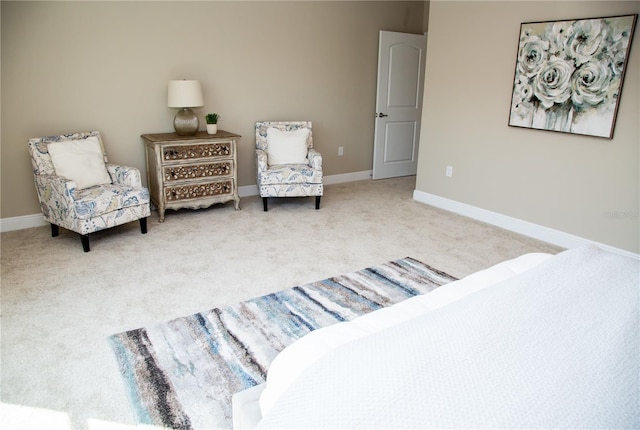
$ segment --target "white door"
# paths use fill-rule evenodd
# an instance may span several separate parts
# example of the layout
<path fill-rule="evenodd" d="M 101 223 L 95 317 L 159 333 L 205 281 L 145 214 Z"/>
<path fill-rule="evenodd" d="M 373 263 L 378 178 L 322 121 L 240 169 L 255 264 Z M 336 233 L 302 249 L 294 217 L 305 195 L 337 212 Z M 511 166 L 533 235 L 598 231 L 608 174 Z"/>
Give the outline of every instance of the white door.
<path fill-rule="evenodd" d="M 422 99 L 426 53 L 426 34 L 421 35 L 384 31 L 380 31 L 379 43 L 377 89 L 373 168 L 372 179 L 382 179 L 416 174 L 422 103 Z"/>

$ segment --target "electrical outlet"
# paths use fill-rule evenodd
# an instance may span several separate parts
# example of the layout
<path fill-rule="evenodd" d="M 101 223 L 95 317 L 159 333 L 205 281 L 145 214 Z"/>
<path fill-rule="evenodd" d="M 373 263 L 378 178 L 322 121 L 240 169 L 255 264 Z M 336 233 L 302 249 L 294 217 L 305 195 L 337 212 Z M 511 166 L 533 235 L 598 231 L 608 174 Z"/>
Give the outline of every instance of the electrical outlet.
<path fill-rule="evenodd" d="M 445 173 L 447 177 L 452 177 L 453 171 L 453 167 L 451 166 L 447 166 L 446 169 L 446 173 Z"/>
<path fill-rule="evenodd" d="M 338 148 L 338 156 L 343 156 L 344 152 L 344 148 L 341 146 L 339 147 Z"/>

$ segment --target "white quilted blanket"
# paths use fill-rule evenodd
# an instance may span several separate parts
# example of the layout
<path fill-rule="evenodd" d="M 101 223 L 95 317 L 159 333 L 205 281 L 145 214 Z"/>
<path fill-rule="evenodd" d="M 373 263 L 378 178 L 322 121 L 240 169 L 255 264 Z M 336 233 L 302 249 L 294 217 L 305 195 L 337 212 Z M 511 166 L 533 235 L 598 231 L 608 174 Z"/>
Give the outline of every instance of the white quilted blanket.
<path fill-rule="evenodd" d="M 545 261 L 531 270 L 405 322 L 336 348 L 304 370 L 275 403 L 259 424 L 257 428 L 480 428 L 640 428 L 640 342 L 639 335 L 640 261 L 601 251 L 593 246 L 564 252 Z"/>

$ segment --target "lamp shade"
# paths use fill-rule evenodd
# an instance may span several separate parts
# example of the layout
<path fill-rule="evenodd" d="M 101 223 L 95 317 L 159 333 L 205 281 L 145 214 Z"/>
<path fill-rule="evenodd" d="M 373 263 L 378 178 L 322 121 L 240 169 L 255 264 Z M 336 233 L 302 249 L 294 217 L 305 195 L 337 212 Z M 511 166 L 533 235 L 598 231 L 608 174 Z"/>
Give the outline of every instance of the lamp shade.
<path fill-rule="evenodd" d="M 200 107 L 204 105 L 201 85 L 198 80 L 171 80 L 168 84 L 168 107 L 175 108 Z"/>

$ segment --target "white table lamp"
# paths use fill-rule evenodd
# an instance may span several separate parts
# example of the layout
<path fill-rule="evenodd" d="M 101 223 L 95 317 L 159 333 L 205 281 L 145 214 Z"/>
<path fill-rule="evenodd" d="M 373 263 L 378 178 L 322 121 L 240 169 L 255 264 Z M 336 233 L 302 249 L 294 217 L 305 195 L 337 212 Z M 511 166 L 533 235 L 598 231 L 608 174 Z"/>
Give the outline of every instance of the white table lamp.
<path fill-rule="evenodd" d="M 171 80 L 168 84 L 168 107 L 179 109 L 174 119 L 174 129 L 178 135 L 193 135 L 197 133 L 199 128 L 199 123 L 198 116 L 189 108 L 194 107 L 200 107 L 204 105 L 201 85 L 198 80 Z"/>

